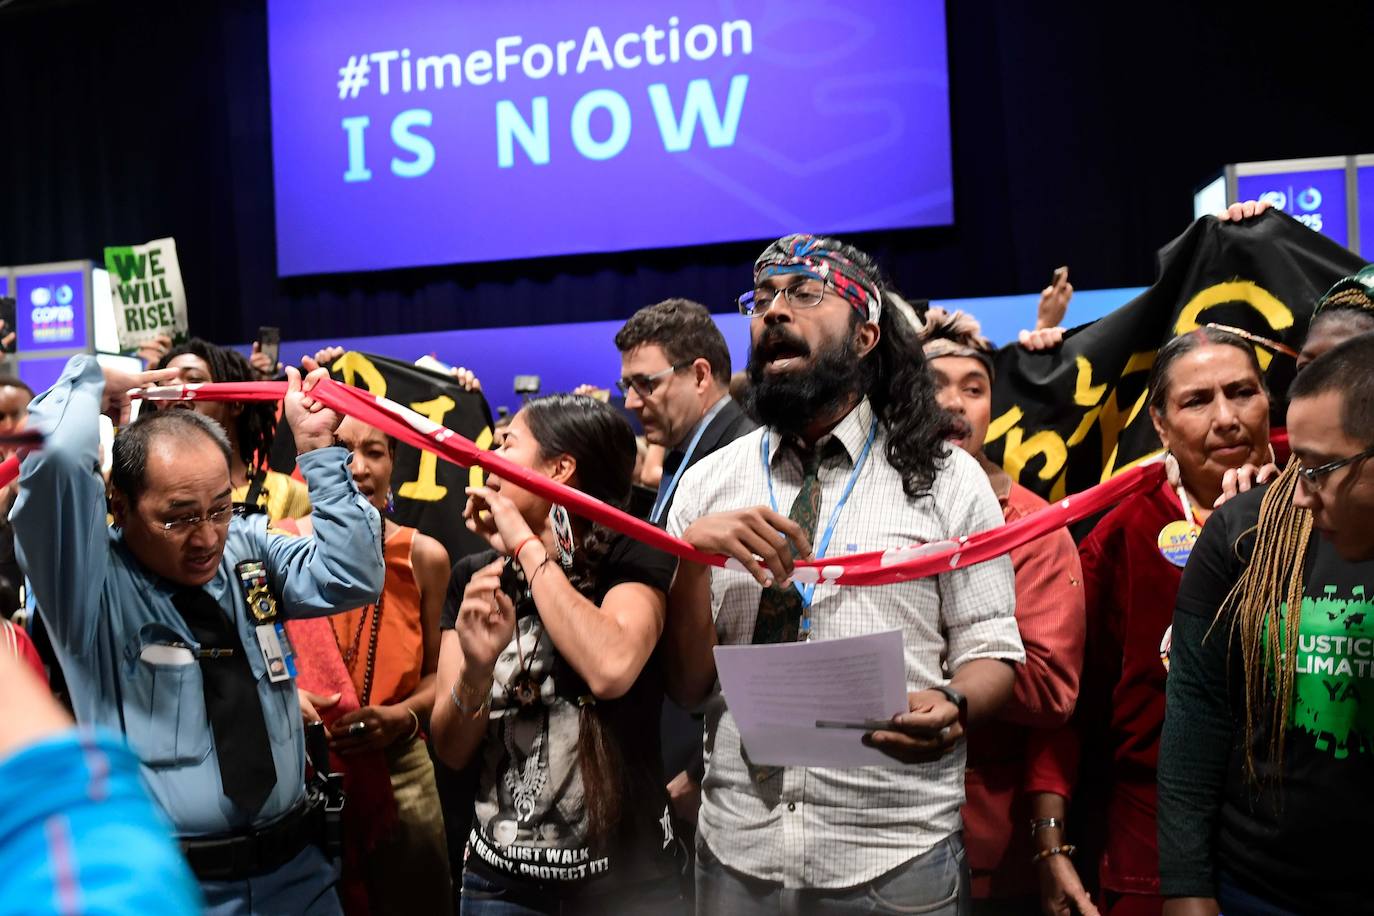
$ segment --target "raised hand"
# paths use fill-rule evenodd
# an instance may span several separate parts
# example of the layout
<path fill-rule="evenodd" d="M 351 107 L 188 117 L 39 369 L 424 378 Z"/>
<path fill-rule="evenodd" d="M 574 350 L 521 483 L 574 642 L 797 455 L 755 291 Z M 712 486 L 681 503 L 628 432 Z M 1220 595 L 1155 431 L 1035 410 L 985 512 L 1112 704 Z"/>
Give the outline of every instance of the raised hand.
<path fill-rule="evenodd" d="M 284 402 L 284 413 L 295 438 L 298 454 L 333 445 L 335 431 L 342 420 L 341 416 L 310 395 L 320 381 L 329 377 L 327 370 L 316 367 L 303 380 L 299 371 L 293 367 L 286 367 L 288 387 Z"/>
<path fill-rule="evenodd" d="M 102 401 L 102 412 L 109 417 L 118 427 L 128 423 L 132 401 L 129 395 L 130 390 L 177 383 L 180 377 L 180 370 L 173 368 L 132 373 L 108 367 L 102 367 L 105 383 Z"/>
<path fill-rule="evenodd" d="M 511 500 L 499 492 L 485 486 L 467 488 L 468 501 L 464 512 L 467 528 L 485 539 L 499 553 L 504 555 L 534 534 Z"/>
<path fill-rule="evenodd" d="M 505 560 L 499 559 L 477 571 L 466 586 L 454 628 L 459 638 L 464 660 L 464 679 L 470 685 L 476 687 L 489 682 L 497 659 L 515 636 L 515 613 L 513 603 L 500 589 L 501 575 Z"/>
<path fill-rule="evenodd" d="M 1246 200 L 1248 201 L 1234 203 L 1224 210 L 1213 215 L 1220 221 L 1229 221 L 1238 222 L 1261 215 L 1271 208 L 1271 204 L 1264 200 Z"/>

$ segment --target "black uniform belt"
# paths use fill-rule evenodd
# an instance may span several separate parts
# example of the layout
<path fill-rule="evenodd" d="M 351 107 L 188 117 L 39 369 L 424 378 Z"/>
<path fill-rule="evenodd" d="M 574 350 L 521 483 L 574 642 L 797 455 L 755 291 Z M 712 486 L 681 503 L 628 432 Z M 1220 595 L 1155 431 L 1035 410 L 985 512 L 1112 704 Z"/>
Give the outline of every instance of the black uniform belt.
<path fill-rule="evenodd" d="M 180 840 L 181 849 L 193 872 L 200 881 L 225 881 L 244 880 L 270 873 L 291 861 L 308 846 L 321 843 L 324 836 L 325 799 L 322 793 L 311 791 L 304 800 L 284 816 L 273 822 L 244 833 L 184 838 Z"/>

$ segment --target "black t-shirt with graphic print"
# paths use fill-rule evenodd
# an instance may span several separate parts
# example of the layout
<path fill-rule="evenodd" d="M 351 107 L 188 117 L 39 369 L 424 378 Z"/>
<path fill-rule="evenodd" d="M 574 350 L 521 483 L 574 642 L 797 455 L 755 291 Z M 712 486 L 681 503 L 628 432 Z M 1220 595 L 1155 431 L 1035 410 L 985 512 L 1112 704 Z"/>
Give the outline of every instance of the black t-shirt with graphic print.
<path fill-rule="evenodd" d="M 1193 550 L 1178 595 L 1171 653 L 1167 739 L 1161 750 L 1159 828 L 1162 892 L 1170 896 L 1211 896 L 1218 874 L 1225 873 L 1241 888 L 1297 912 L 1374 913 L 1368 889 L 1369 825 L 1374 819 L 1374 562 L 1345 563 L 1325 539 L 1314 533 L 1306 563 L 1291 705 L 1281 766 L 1271 761 L 1271 704 L 1260 715 L 1251 741 L 1258 782 L 1246 778 L 1244 746 L 1245 702 L 1239 631 L 1216 613 L 1251 558 L 1264 487 L 1239 496 L 1211 516 Z M 1290 618 L 1281 608 L 1281 627 Z"/>
<path fill-rule="evenodd" d="M 656 652 L 629 691 L 615 700 L 598 700 L 588 713 L 600 716 L 620 753 L 629 784 L 621 795 L 620 831 L 606 849 L 591 848 L 579 750 L 584 705 L 591 699 L 588 687 L 554 647 L 526 587 L 509 563 L 502 577 L 502 589 L 516 602 L 517 638 L 497 657 L 487 737 L 478 753 L 481 772 L 466 867 L 495 883 L 544 889 L 553 894 L 606 893 L 625 886 L 662 878 L 678 867 L 661 774 L 658 720 L 664 691 Z M 591 599 L 599 604 L 616 585 L 639 582 L 666 593 L 677 565 L 674 557 L 623 536 L 615 536 L 599 567 Z M 493 550 L 463 558 L 454 567 L 441 626 L 452 629 L 465 587 L 474 573 L 497 558 Z"/>

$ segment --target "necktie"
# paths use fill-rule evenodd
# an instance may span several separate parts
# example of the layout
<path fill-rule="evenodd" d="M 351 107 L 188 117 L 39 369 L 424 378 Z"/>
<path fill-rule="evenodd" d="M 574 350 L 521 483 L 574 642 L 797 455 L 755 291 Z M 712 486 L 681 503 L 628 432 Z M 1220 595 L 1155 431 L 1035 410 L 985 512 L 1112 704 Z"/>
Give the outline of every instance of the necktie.
<path fill-rule="evenodd" d="M 231 650 L 217 657 L 201 654 L 200 664 L 207 715 L 211 725 L 224 795 L 250 815 L 256 814 L 276 784 L 276 771 L 255 678 L 236 627 L 217 602 L 201 588 L 185 588 L 172 595 L 172 602 L 187 624 L 203 652 L 214 649 Z"/>
<path fill-rule="evenodd" d="M 758 644 L 797 641 L 803 607 L 801 597 L 795 586 L 780 587 L 776 584 L 762 591 L 752 642 Z M 802 479 L 800 488 L 788 515 L 803 531 L 809 540 L 815 541 L 821 500 L 821 488 L 818 476 L 819 469 L 825 458 L 837 448 L 844 448 L 840 442 L 832 437 L 823 448 L 819 447 L 806 451 L 797 446 L 796 450 L 802 461 Z"/>

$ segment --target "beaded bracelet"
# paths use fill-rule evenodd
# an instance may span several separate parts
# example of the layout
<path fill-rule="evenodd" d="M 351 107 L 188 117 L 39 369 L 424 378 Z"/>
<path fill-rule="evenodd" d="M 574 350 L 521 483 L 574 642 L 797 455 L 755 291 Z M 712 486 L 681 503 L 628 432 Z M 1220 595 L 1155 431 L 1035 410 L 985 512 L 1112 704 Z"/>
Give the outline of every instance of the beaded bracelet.
<path fill-rule="evenodd" d="M 1036 864 L 1053 856 L 1059 855 L 1072 856 L 1076 851 L 1075 845 L 1059 845 L 1038 852 L 1031 857 L 1031 864 Z"/>
<path fill-rule="evenodd" d="M 475 708 L 470 709 L 466 707 L 460 698 L 458 692 L 458 681 L 455 681 L 450 688 L 450 694 L 451 700 L 460 713 L 466 716 L 475 716 L 479 714 L 488 706 L 490 699 L 490 692 L 491 686 L 489 682 L 486 689 L 483 693 L 483 698 L 481 704 Z"/>

